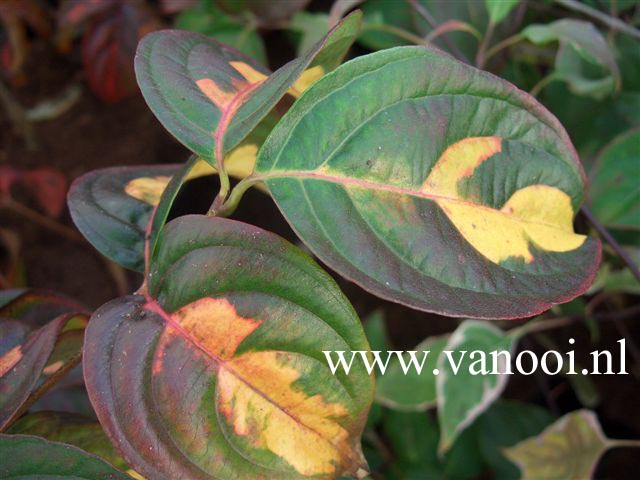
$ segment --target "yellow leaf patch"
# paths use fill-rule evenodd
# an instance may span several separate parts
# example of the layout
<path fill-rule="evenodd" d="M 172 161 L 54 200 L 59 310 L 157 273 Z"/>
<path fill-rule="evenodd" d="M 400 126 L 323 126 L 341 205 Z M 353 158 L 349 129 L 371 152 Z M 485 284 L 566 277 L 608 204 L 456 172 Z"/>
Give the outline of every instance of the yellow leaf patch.
<path fill-rule="evenodd" d="M 167 176 L 157 176 L 153 177 L 139 177 L 128 182 L 125 187 L 125 193 L 130 196 L 146 203 L 154 206 L 158 204 L 161 196 L 171 178 Z"/>
<path fill-rule="evenodd" d="M 16 346 L 4 354 L 0 359 L 0 377 L 4 376 L 8 372 L 18 363 L 23 356 L 21 346 Z"/>
<path fill-rule="evenodd" d="M 283 459 L 302 475 L 334 475 L 338 468 L 360 458 L 349 441 L 349 432 L 335 420 L 349 413 L 342 404 L 326 402 L 320 394 L 310 396 L 295 384 L 303 376 L 296 366 L 296 354 L 274 351 L 251 351 L 237 355 L 236 351 L 243 340 L 261 326 L 262 321 L 239 316 L 234 306 L 226 299 L 203 298 L 180 309 L 170 317 L 181 333 L 189 335 L 193 343 L 213 360 L 218 369 L 216 400 L 220 412 L 236 435 L 243 437 L 254 448 L 268 450 Z M 169 336 L 177 335 L 179 331 L 169 328 L 167 332 Z M 155 365 L 154 373 L 159 373 L 162 367 Z M 155 358 L 162 362 L 160 355 Z"/>
<path fill-rule="evenodd" d="M 227 110 L 236 97 L 244 92 L 248 89 L 264 81 L 268 76 L 259 72 L 249 65 L 243 62 L 236 61 L 232 61 L 228 64 L 242 76 L 244 80 L 231 77 L 231 83 L 234 88 L 228 89 L 221 88 L 213 79 L 205 78 L 197 80 L 196 84 L 205 96 L 221 110 Z"/>
<path fill-rule="evenodd" d="M 439 159 L 422 187 L 422 192 L 434 196 L 435 200 L 467 241 L 484 256 L 496 264 L 513 257 L 521 258 L 528 263 L 533 262 L 534 257 L 530 249 L 531 244 L 542 250 L 553 252 L 564 252 L 576 249 L 584 243 L 586 236 L 575 234 L 572 227 L 573 211 L 570 197 L 558 188 L 546 185 L 532 185 L 516 191 L 500 210 L 476 204 L 462 197 L 458 189 L 458 184 L 461 179 L 472 176 L 475 169 L 483 162 L 501 150 L 501 139 L 497 137 L 470 137 L 449 146 Z"/>

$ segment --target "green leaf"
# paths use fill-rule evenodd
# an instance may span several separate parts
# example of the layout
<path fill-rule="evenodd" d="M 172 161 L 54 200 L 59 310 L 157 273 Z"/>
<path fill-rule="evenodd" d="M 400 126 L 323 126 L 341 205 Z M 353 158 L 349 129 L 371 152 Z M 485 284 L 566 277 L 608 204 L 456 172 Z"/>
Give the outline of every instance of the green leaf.
<path fill-rule="evenodd" d="M 608 447 L 607 440 L 604 436 L 597 418 L 594 413 L 588 410 L 578 410 L 562 417 L 537 436 L 524 440 L 513 446 L 504 450 L 505 455 L 521 469 L 521 480 L 531 480 L 543 478 L 549 480 L 582 479 L 591 478 L 599 459 Z"/>
<path fill-rule="evenodd" d="M 507 352 L 509 360 L 516 341 L 491 324 L 472 320 L 468 320 L 462 323 L 451 336 L 438 359 L 439 374 L 436 379 L 438 418 L 441 434 L 438 450 L 443 453 L 450 448 L 459 434 L 466 428 L 499 397 L 506 385 L 511 364 L 505 360 L 505 355 L 493 355 L 492 352 Z"/>
<path fill-rule="evenodd" d="M 640 186 L 637 176 L 640 163 L 640 129 L 634 129 L 619 136 L 610 143 L 602 150 L 590 175 L 591 179 L 590 196 L 592 211 L 603 224 L 609 227 L 624 229 L 640 230 Z"/>
<path fill-rule="evenodd" d="M 288 63 L 272 74 L 266 69 L 251 59 L 213 39 L 195 33 L 175 30 L 154 32 L 146 36 L 138 46 L 135 65 L 138 82 L 148 105 L 166 129 L 195 154 L 215 165 L 216 147 L 220 156 L 237 146 L 258 124 L 291 88 L 293 94 L 298 95 L 309 83 L 338 65 L 354 40 L 359 29 L 361 14 L 355 11 L 333 29 L 305 55 Z"/>
<path fill-rule="evenodd" d="M 298 248 L 261 229 L 223 218 L 189 215 L 173 220 L 162 229 L 149 268 L 145 294 L 116 299 L 100 308 L 92 317 L 86 335 L 83 365 L 87 388 L 98 417 L 108 435 L 133 468 L 147 478 L 297 478 L 304 476 L 338 477 L 342 474 L 361 475 L 366 467 L 359 443 L 373 395 L 373 380 L 360 363 L 347 375 L 342 372 L 332 375 L 322 350 L 368 350 L 367 342 L 355 312 L 332 279 Z M 114 357 L 112 351 L 127 352 Z"/>
<path fill-rule="evenodd" d="M 600 32 L 589 22 L 570 19 L 561 19 L 546 25 L 536 24 L 527 26 L 521 33 L 528 40 L 538 45 L 544 45 L 558 40 L 560 46 L 556 60 L 554 77 L 567 82 L 572 92 L 579 95 L 590 95 L 597 99 L 601 99 L 620 87 L 621 79 L 620 72 L 613 52 Z M 593 66 L 601 67 L 602 72 L 593 72 Z"/>
<path fill-rule="evenodd" d="M 50 441 L 61 442 L 75 446 L 106 460 L 118 468 L 126 471 L 128 466 L 111 444 L 99 423 L 84 416 L 69 413 L 40 411 L 23 416 L 6 432 L 15 435 L 32 435 L 44 438 Z"/>
<path fill-rule="evenodd" d="M 488 11 L 490 19 L 492 23 L 497 24 L 504 20 L 509 13 L 519 4 L 519 0 L 485 0 L 485 4 Z"/>
<path fill-rule="evenodd" d="M 22 408 L 36 393 L 40 394 L 80 361 L 83 329 L 86 324 L 87 315 L 62 314 L 38 329 L 34 329 L 26 322 L 8 318 L 0 318 L 0 393 L 0 431 L 13 422 L 21 412 Z"/>
<path fill-rule="evenodd" d="M 518 480 L 520 476 L 519 469 L 504 456 L 503 451 L 505 447 L 510 447 L 531 436 L 538 435 L 542 430 L 553 422 L 553 418 L 549 412 L 539 406 L 510 400 L 499 400 L 478 418 L 476 431 L 478 436 L 478 444 L 485 463 L 491 468 L 494 480 Z"/>
<path fill-rule="evenodd" d="M 426 21 L 415 10 L 408 1 L 402 2 L 393 2 L 386 0 L 367 0 L 362 6 L 364 17 L 363 33 L 357 40 L 371 50 L 379 50 L 408 44 L 407 40 L 386 31 L 384 27 L 391 26 L 415 34 L 420 38 L 424 38 L 447 21 L 454 20 L 467 24 L 482 32 L 486 30 L 489 18 L 487 10 L 482 1 L 472 0 L 418 0 L 419 5 L 426 10 L 433 20 L 433 25 Z M 478 46 L 477 39 L 465 32 L 459 32 L 453 31 L 446 34 L 447 42 L 440 38 L 435 41 L 436 46 L 448 52 L 458 54 L 450 49 L 452 45 L 469 58 L 473 58 Z"/>
<path fill-rule="evenodd" d="M 387 411 L 384 418 L 383 428 L 385 436 L 389 439 L 394 455 L 387 477 L 400 480 L 418 480 L 442 478 L 460 480 L 478 478 L 483 468 L 476 437 L 476 429 L 469 429 L 462 434 L 448 453 L 442 458 L 438 456 L 437 451 L 439 436 L 438 426 L 427 413 Z"/>
<path fill-rule="evenodd" d="M 213 38 L 225 44 L 235 48 L 246 55 L 256 60 L 262 65 L 267 65 L 267 58 L 264 43 L 260 35 L 254 28 L 226 15 L 215 5 L 213 0 L 199 0 L 194 6 L 181 12 L 174 23 L 177 28 L 203 34 Z"/>
<path fill-rule="evenodd" d="M 261 27 L 266 28 L 282 28 L 287 22 L 290 17 L 298 11 L 303 10 L 310 0 L 295 0 L 277 1 L 251 0 L 215 0 L 217 5 L 226 12 L 238 16 L 249 17 Z"/>
<path fill-rule="evenodd" d="M 416 47 L 399 47 L 354 59 L 318 81 L 299 99 L 275 128 L 259 152 L 255 180 L 263 181 L 298 236 L 324 263 L 377 296 L 423 310 L 449 315 L 482 318 L 514 318 L 534 315 L 582 293 L 594 278 L 601 253 L 598 240 L 573 233 L 572 220 L 582 201 L 585 174 L 565 132 L 556 119 L 530 97 L 504 81 L 456 61 L 439 51 Z"/>
<path fill-rule="evenodd" d="M 52 442 L 34 436 L 18 435 L 0 435 L 0 451 L 3 459 L 11 459 L 0 464 L 0 478 L 16 478 L 59 479 L 64 478 L 94 480 L 99 479 L 122 480 L 132 480 L 129 476 L 119 471 L 98 457 L 73 446 L 62 443 Z"/>
<path fill-rule="evenodd" d="M 416 368 L 409 368 L 406 373 L 397 357 L 394 357 L 384 375 L 378 376 L 376 388 L 376 401 L 389 408 L 402 411 L 423 411 L 436 406 L 436 376 L 432 373 L 437 364 L 438 360 L 447 343 L 448 335 L 438 337 L 430 337 L 414 347 L 417 363 L 423 366 L 420 374 Z M 405 360 L 405 367 L 410 366 L 411 362 L 410 354 L 405 353 L 403 356 Z M 424 351 L 429 352 L 424 359 Z"/>
<path fill-rule="evenodd" d="M 75 312 L 87 312 L 88 310 L 85 306 L 68 297 L 45 290 L 35 289 L 17 289 L 15 290 L 6 290 L 8 294 L 5 301 L 0 308 L 0 318 L 5 318 L 17 320 L 25 324 L 29 330 L 33 330 L 45 325 L 54 318 L 60 315 Z"/>
<path fill-rule="evenodd" d="M 118 264 L 133 270 L 142 271 L 144 267 L 144 260 L 143 256 L 145 232 L 158 198 L 171 177 L 180 169 L 181 165 L 157 165 L 136 167 L 116 167 L 94 170 L 76 179 L 71 186 L 68 195 L 68 205 L 74 223 L 87 240 L 101 253 Z"/>
<path fill-rule="evenodd" d="M 381 310 L 376 310 L 365 319 L 363 323 L 364 331 L 371 349 L 380 351 L 389 350 L 391 346 L 386 328 L 384 312 Z"/>
<path fill-rule="evenodd" d="M 312 48 L 315 43 L 322 39 L 323 36 L 326 35 L 329 27 L 329 17 L 326 13 L 301 11 L 295 14 L 292 18 L 288 26 L 289 30 L 299 33 L 301 37 L 297 45 L 297 55 L 302 55 L 307 51 Z"/>

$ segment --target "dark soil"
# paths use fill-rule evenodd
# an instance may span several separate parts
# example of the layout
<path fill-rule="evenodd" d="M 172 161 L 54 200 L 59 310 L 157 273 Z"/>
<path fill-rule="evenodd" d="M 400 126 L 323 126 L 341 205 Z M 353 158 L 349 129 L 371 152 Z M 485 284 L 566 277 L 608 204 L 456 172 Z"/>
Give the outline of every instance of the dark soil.
<path fill-rule="evenodd" d="M 109 166 L 183 162 L 189 153 L 165 131 L 147 108 L 140 95 L 111 106 L 104 105 L 86 90 L 80 100 L 72 109 L 54 120 L 36 124 L 36 133 L 40 148 L 34 152 L 28 151 L 22 140 L 13 130 L 4 112 L 0 112 L 0 162 L 22 167 L 53 166 L 63 171 L 69 181 L 88 171 Z M 68 294 L 94 308 L 116 296 L 115 286 L 98 255 L 89 244 L 73 242 L 6 211 L 0 211 L 0 225 L 18 233 L 22 243 L 22 258 L 25 264 L 29 286 L 49 289 Z M 377 309 L 384 309 L 392 339 L 399 349 L 410 348 L 427 336 L 452 331 L 458 321 L 413 310 L 375 298 L 356 286 L 335 276 L 361 317 Z M 640 383 L 634 375 L 592 377 L 601 395 L 601 403 L 596 409 L 607 435 L 620 438 L 640 438 Z M 37 44 L 32 51 L 27 84 L 12 91 L 24 106 L 31 106 L 60 92 L 69 84 L 80 80 L 76 63 L 57 54 L 45 45 Z M 581 407 L 566 379 L 560 376 L 517 376 L 510 380 L 506 396 L 539 403 L 561 414 Z M 246 195 L 235 217 L 275 232 L 294 242 L 299 243 L 271 200 L 256 190 Z M 592 346 L 585 326 L 580 324 L 554 332 L 553 337 L 565 352 L 569 349 L 568 338 L 575 337 L 576 361 L 588 359 L 588 352 L 596 348 L 617 351 L 617 340 L 623 336 L 615 322 L 602 323 L 600 341 Z M 600 464 L 596 478 L 635 478 L 640 468 L 640 458 L 632 449 L 609 451 Z M 193 181 L 180 197 L 173 214 L 206 211 L 215 192 L 214 179 Z M 639 322 L 628 321 L 626 326 L 632 331 L 626 342 L 640 342 Z M 640 374 L 638 365 L 630 355 L 627 359 L 628 370 Z M 129 287 L 133 291 L 141 279 L 135 274 L 131 274 Z M 65 213 L 60 221 L 73 229 L 69 216 Z M 533 342 L 522 347 L 542 351 L 541 346 Z M 608 309 L 615 310 L 615 306 L 603 305 Z M 277 55 L 271 60 L 281 63 Z M 514 327 L 522 322 L 511 322 Z M 275 43 L 282 40 L 274 36 Z"/>

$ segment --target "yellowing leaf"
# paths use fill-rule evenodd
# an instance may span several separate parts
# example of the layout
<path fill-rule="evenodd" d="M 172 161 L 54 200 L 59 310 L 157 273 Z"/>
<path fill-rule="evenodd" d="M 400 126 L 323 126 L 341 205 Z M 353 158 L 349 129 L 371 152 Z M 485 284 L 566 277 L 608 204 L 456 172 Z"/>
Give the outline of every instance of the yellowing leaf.
<path fill-rule="evenodd" d="M 537 436 L 529 438 L 515 445 L 504 450 L 504 455 L 520 468 L 522 475 L 522 480 L 580 480 L 591 478 L 599 458 L 615 441 L 608 440 L 603 434 L 597 418 L 594 413 L 588 410 L 579 410 L 565 415 L 547 428 Z"/>
<path fill-rule="evenodd" d="M 585 242 L 587 236 L 575 234 L 572 227 L 573 211 L 570 197 L 558 188 L 546 185 L 531 185 L 515 191 L 500 210 L 474 203 L 472 199 L 465 198 L 459 188 L 460 180 L 470 177 L 483 162 L 502 150 L 501 139 L 497 137 L 470 137 L 462 140 L 448 147 L 439 159 L 422 187 L 422 192 L 433 197 L 468 242 L 483 255 L 494 263 L 499 263 L 510 258 L 520 258 L 529 263 L 534 261 L 531 245 L 548 252 L 565 252 L 577 249 Z"/>

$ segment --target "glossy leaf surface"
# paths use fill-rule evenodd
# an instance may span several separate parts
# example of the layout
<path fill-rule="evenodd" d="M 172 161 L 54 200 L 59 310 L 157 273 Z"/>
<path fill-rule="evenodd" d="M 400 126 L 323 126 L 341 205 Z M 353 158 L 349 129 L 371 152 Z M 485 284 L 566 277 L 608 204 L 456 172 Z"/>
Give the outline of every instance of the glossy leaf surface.
<path fill-rule="evenodd" d="M 469 320 L 461 324 L 451 336 L 438 359 L 439 374 L 436 378 L 438 417 L 441 430 L 439 450 L 444 451 L 449 449 L 459 434 L 466 428 L 499 397 L 506 386 L 510 364 L 500 352 L 511 352 L 514 346 L 514 340 L 489 323 Z M 496 352 L 496 359 L 492 358 L 492 352 Z"/>
<path fill-rule="evenodd" d="M 332 280 L 301 251 L 271 233 L 227 219 L 186 215 L 167 224 L 161 232 L 150 264 L 146 296 L 119 298 L 100 308 L 91 319 L 85 341 L 84 365 L 87 388 L 101 424 L 130 465 L 148 479 L 184 478 L 297 478 L 304 476 L 331 478 L 344 474 L 359 475 L 367 468 L 360 450 L 360 437 L 373 393 L 373 381 L 361 365 L 347 374 L 331 374 L 321 350 L 367 350 L 368 346 L 356 314 Z M 126 352 L 126 356 L 113 356 L 113 351 Z"/>
<path fill-rule="evenodd" d="M 181 31 L 163 31 L 150 34 L 139 45 L 136 57 L 136 72 L 139 85 L 150 108 L 169 132 L 194 153 L 214 164 L 216 144 L 224 154 L 240 143 L 256 126 L 298 80 L 294 93 L 299 94 L 308 83 L 337 66 L 355 39 L 359 28 L 361 15 L 357 11 L 346 18 L 303 56 L 290 62 L 272 74 L 264 67 L 237 51 L 203 35 Z"/>
<path fill-rule="evenodd" d="M 572 145 L 558 121 L 531 97 L 504 81 L 463 64 L 438 51 L 416 47 L 399 47 L 354 59 L 318 81 L 296 102 L 263 145 L 256 166 L 257 178 L 264 182 L 288 221 L 307 246 L 330 267 L 376 295 L 422 310 L 450 315 L 480 318 L 515 318 L 533 315 L 583 293 L 594 277 L 601 252 L 599 242 L 573 232 L 572 220 L 583 199 L 584 175 Z"/>
<path fill-rule="evenodd" d="M 35 478 L 44 480 L 49 479 L 79 479 L 94 480 L 98 479 L 109 480 L 132 480 L 129 476 L 116 469 L 98 457 L 73 446 L 62 443 L 48 441 L 38 437 L 25 435 L 0 435 L 0 450 L 3 459 L 12 459 L 0 462 L 0 478 Z"/>
<path fill-rule="evenodd" d="M 505 450 L 505 455 L 520 468 L 522 480 L 530 480 L 543 478 L 550 480 L 582 479 L 591 478 L 596 465 L 600 457 L 607 449 L 607 440 L 604 436 L 597 418 L 594 413 L 588 410 L 579 410 L 567 414 L 544 430 L 540 435 L 525 440 Z"/>
<path fill-rule="evenodd" d="M 607 226 L 617 228 L 640 230 L 640 182 L 638 182 L 638 173 L 640 166 L 640 129 L 636 129 L 619 136 L 607 146 L 600 154 L 591 177 L 590 199 L 593 213 Z"/>

